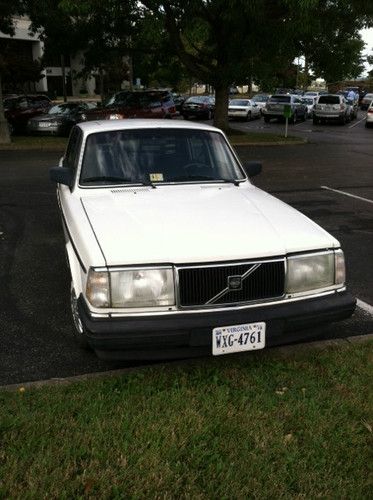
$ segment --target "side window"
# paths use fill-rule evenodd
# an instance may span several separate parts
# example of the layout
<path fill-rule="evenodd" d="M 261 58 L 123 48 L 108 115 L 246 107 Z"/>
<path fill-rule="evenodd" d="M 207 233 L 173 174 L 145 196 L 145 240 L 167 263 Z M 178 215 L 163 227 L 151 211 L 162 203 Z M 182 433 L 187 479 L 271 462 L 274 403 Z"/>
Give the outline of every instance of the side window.
<path fill-rule="evenodd" d="M 77 168 L 81 146 L 82 139 L 81 134 L 79 127 L 74 127 L 72 130 L 66 152 L 63 163 L 63 166 L 71 169 L 75 172 Z"/>
<path fill-rule="evenodd" d="M 16 106 L 17 109 L 27 109 L 28 107 L 28 103 L 26 97 L 19 99 Z"/>

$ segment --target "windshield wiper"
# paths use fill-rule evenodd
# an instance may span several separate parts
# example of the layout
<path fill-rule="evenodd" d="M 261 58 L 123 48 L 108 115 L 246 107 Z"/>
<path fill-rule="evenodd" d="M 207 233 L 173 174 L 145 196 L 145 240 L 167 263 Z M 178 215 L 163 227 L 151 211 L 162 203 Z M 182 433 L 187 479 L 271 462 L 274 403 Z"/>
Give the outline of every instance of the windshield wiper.
<path fill-rule="evenodd" d="M 99 181 L 108 182 L 126 184 L 138 184 L 146 186 L 149 186 L 153 188 L 157 188 L 156 187 L 151 181 L 142 181 L 138 180 L 134 181 L 134 180 L 121 177 L 111 176 L 92 176 L 94 177 L 90 177 L 83 179 L 82 183 L 93 182 L 101 182 Z"/>
<path fill-rule="evenodd" d="M 235 186 L 239 186 L 239 181 L 234 179 L 219 178 L 209 177 L 211 176 L 195 175 L 189 175 L 187 176 L 180 176 L 172 179 L 172 182 L 195 181 L 210 181 L 226 183 L 231 183 L 235 185 Z"/>

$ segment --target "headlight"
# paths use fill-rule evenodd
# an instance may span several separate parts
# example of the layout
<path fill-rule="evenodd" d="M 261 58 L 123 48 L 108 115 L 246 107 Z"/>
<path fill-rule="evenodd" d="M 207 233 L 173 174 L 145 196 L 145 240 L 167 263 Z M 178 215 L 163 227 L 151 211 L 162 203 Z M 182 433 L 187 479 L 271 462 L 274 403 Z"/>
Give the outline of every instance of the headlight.
<path fill-rule="evenodd" d="M 145 269 L 113 270 L 109 272 L 97 272 L 90 269 L 87 284 L 87 298 L 94 307 L 128 308 L 141 307 L 171 306 L 175 304 L 174 281 L 173 272 L 172 268 L 150 269 Z"/>
<path fill-rule="evenodd" d="M 110 307 L 110 288 L 109 275 L 107 271 L 99 272 L 90 269 L 88 275 L 86 290 L 86 295 L 89 302 L 95 307 Z"/>
<path fill-rule="evenodd" d="M 121 114 L 117 113 L 113 114 L 110 114 L 108 118 L 109 118 L 109 120 L 123 119 L 125 117 Z"/>
<path fill-rule="evenodd" d="M 342 250 L 337 250 L 322 254 L 289 257 L 287 261 L 287 270 L 286 293 L 298 293 L 330 287 L 336 285 L 342 286 L 345 281 L 345 275 L 344 256 Z"/>

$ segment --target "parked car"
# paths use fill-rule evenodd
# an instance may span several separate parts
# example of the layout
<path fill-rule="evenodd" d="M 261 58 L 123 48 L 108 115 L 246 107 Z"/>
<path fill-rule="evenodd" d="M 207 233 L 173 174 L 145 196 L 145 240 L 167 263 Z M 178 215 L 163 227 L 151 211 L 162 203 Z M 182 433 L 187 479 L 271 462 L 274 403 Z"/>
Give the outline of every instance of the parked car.
<path fill-rule="evenodd" d="M 304 98 L 306 98 L 310 97 L 315 98 L 319 97 L 320 93 L 317 91 L 306 91 L 303 95 Z"/>
<path fill-rule="evenodd" d="M 184 119 L 195 118 L 204 119 L 208 120 L 212 119 L 214 115 L 215 105 L 215 101 L 214 97 L 210 96 L 191 96 L 184 102 L 181 109 L 181 113 Z"/>
<path fill-rule="evenodd" d="M 51 105 L 51 101 L 46 95 L 18 95 L 20 96 L 6 98 L 4 101 L 4 115 L 8 122 L 10 134 L 26 132 L 28 120 L 33 117 L 44 113 Z"/>
<path fill-rule="evenodd" d="M 263 111 L 264 120 L 267 124 L 273 118 L 280 119 L 284 119 L 284 113 L 285 105 L 291 105 L 291 116 L 289 120 L 290 123 L 296 123 L 298 119 L 305 120 L 307 116 L 307 109 L 306 105 L 302 103 L 301 99 L 297 96 L 280 94 L 271 96 L 267 102 L 265 107 Z"/>
<path fill-rule="evenodd" d="M 270 97 L 270 95 L 264 94 L 256 94 L 256 95 L 252 97 L 252 101 L 254 101 L 260 109 L 261 113 L 263 112 L 264 108 Z"/>
<path fill-rule="evenodd" d="M 82 120 L 82 114 L 88 110 L 96 108 L 96 103 L 90 102 L 70 102 L 52 106 L 47 113 L 32 118 L 28 121 L 27 130 L 29 134 L 48 135 L 60 135 L 65 136 L 69 135 L 71 129 L 74 125 Z"/>
<path fill-rule="evenodd" d="M 82 121 L 109 119 L 138 118 L 173 118 L 176 114 L 176 108 L 171 93 L 166 90 L 147 90 L 145 91 L 122 91 L 115 94 L 106 101 L 103 106 L 98 107 L 94 110 L 90 110 L 82 114 Z"/>
<path fill-rule="evenodd" d="M 348 123 L 351 111 L 347 105 L 346 101 L 343 95 L 333 94 L 327 94 L 319 97 L 314 109 L 313 118 L 313 123 L 316 124 L 320 123 L 324 123 L 329 120 L 333 121 L 337 121 L 342 124 Z"/>
<path fill-rule="evenodd" d="M 301 98 L 303 104 L 306 106 L 307 110 L 307 117 L 311 118 L 313 115 L 313 110 L 317 100 L 317 97 L 311 96 L 305 96 Z"/>
<path fill-rule="evenodd" d="M 260 108 L 253 100 L 247 99 L 233 99 L 229 101 L 228 114 L 229 118 L 237 119 L 252 120 L 250 119 L 260 118 L 261 114 Z"/>
<path fill-rule="evenodd" d="M 66 250 L 71 276 L 71 306 L 78 344 L 91 346 L 102 359 L 162 359 L 211 354 L 216 355 L 259 349 L 272 345 L 304 339 L 316 333 L 310 327 L 350 317 L 355 307 L 355 301 L 346 289 L 343 252 L 337 240 L 302 214 L 254 186 L 249 179 L 261 171 L 261 163 L 253 162 L 242 165 L 221 130 L 204 124 L 159 120 L 113 120 L 78 124 L 72 130 L 65 155 L 59 166 L 50 169 L 51 179 L 57 183 L 57 193 L 66 242 Z"/>
<path fill-rule="evenodd" d="M 365 124 L 365 125 L 367 128 L 373 126 L 373 101 L 372 101 L 367 111 L 366 119 Z"/>
<path fill-rule="evenodd" d="M 370 105 L 373 100 L 373 93 L 368 93 L 361 99 L 361 103 L 360 106 L 362 110 L 364 110 L 368 109 Z"/>
<path fill-rule="evenodd" d="M 186 97 L 180 94 L 174 93 L 172 93 L 173 100 L 175 105 L 176 111 L 181 112 L 181 108 L 183 103 L 186 99 Z"/>
<path fill-rule="evenodd" d="M 348 109 L 347 113 L 349 116 L 348 121 L 352 121 L 352 120 L 356 119 L 358 112 L 358 98 L 352 99 L 347 98 L 345 97 L 346 104 Z"/>

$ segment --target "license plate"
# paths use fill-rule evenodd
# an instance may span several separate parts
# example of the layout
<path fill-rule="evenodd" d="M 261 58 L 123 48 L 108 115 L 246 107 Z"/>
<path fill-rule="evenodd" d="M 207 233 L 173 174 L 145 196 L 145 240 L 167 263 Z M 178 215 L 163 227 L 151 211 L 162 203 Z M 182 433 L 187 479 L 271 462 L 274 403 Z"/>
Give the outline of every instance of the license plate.
<path fill-rule="evenodd" d="M 212 355 L 219 355 L 246 351 L 263 349 L 265 346 L 265 336 L 266 326 L 265 322 L 260 322 L 254 323 L 220 327 L 214 328 L 212 334 Z"/>
<path fill-rule="evenodd" d="M 46 128 L 50 127 L 50 123 L 48 122 L 40 122 L 39 125 L 40 128 Z"/>

